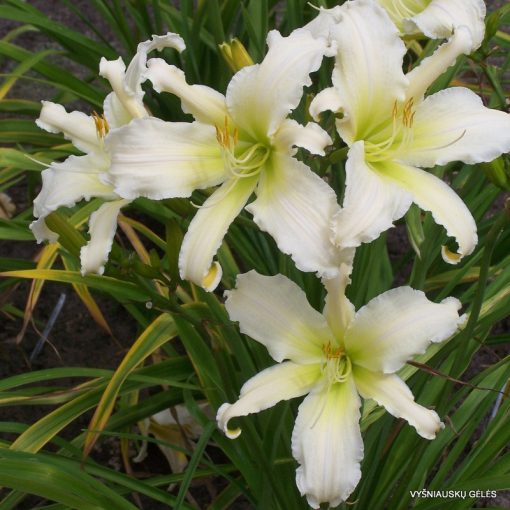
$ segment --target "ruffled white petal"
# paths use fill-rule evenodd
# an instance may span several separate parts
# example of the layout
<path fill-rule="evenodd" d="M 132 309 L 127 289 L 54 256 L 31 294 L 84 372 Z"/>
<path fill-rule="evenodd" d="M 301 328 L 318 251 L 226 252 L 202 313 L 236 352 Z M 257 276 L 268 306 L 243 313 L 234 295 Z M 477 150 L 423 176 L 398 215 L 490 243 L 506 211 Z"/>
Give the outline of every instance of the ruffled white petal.
<path fill-rule="evenodd" d="M 404 419 L 417 430 L 418 434 L 426 439 L 434 439 L 436 435 L 444 426 L 436 412 L 428 409 L 418 404 L 414 401 L 414 397 L 408 386 L 395 374 L 384 374 L 379 372 L 375 372 L 359 367 L 355 366 L 353 370 L 354 377 L 357 388 L 362 397 L 366 399 L 373 399 L 395 417 Z"/>
<path fill-rule="evenodd" d="M 456 28 L 460 26 L 465 26 L 470 30 L 472 37 L 472 46 L 471 51 L 476 50 L 481 44 L 483 40 L 485 31 L 485 25 L 484 20 L 486 12 L 485 4 L 483 0 L 432 0 L 428 6 L 420 12 L 413 16 L 403 20 L 403 27 L 405 32 L 410 33 L 421 32 L 428 37 L 436 39 L 450 37 Z"/>
<path fill-rule="evenodd" d="M 274 144 L 277 149 L 283 152 L 287 152 L 292 155 L 297 151 L 292 147 L 301 147 L 313 154 L 325 156 L 324 148 L 333 143 L 329 135 L 317 123 L 310 122 L 304 126 L 291 119 L 287 119 L 283 121 L 274 138 Z"/>
<path fill-rule="evenodd" d="M 318 509 L 321 503 L 329 503 L 332 508 L 346 500 L 355 488 L 361 478 L 360 463 L 363 457 L 363 443 L 359 427 L 360 411 L 360 401 L 353 381 L 350 376 L 347 381 L 329 386 L 325 385 L 318 387 L 308 395 L 300 406 L 292 436 L 292 449 L 293 455 L 300 465 L 296 473 L 296 482 L 301 494 L 305 495 L 311 508 Z"/>
<path fill-rule="evenodd" d="M 132 118 L 138 118 L 145 117 L 149 114 L 142 103 L 143 94 L 134 94 L 125 88 L 125 75 L 126 67 L 121 57 L 115 60 L 109 61 L 103 57 L 100 62 L 100 68 L 99 75 L 108 80 L 114 92 L 124 108 Z"/>
<path fill-rule="evenodd" d="M 331 234 L 331 220 L 339 210 L 335 194 L 330 186 L 303 164 L 287 154 L 274 152 L 262 171 L 257 191 L 257 199 L 246 208 L 254 215 L 254 220 L 261 229 L 268 232 L 275 240 L 282 253 L 290 254 L 299 270 L 307 272 L 315 272 L 324 277 L 334 277 L 338 271 L 336 263 L 336 250 L 330 240 Z"/>
<path fill-rule="evenodd" d="M 99 149 L 101 143 L 97 133 L 93 118 L 88 116 L 81 112 L 75 111 L 68 113 L 62 105 L 46 101 L 42 101 L 42 107 L 39 118 L 35 122 L 40 128 L 52 133 L 63 133 L 64 137 L 72 142 L 73 145 L 85 153 L 93 152 Z"/>
<path fill-rule="evenodd" d="M 231 320 L 239 322 L 241 331 L 266 346 L 271 356 L 278 362 L 288 359 L 301 364 L 320 363 L 324 356 L 322 347 L 330 343 L 334 345 L 335 341 L 324 317 L 310 306 L 302 289 L 283 275 L 267 277 L 252 271 L 238 276 L 236 289 L 226 292 L 227 299 L 225 305 Z"/>
<path fill-rule="evenodd" d="M 309 107 L 310 114 L 314 120 L 318 121 L 321 113 L 325 111 L 331 111 L 336 113 L 342 109 L 342 97 L 338 90 L 333 87 L 322 89 L 313 99 Z"/>
<path fill-rule="evenodd" d="M 384 168 L 384 173 L 405 190 L 412 195 L 414 201 L 421 209 L 432 212 L 435 222 L 445 227 L 447 234 L 455 239 L 458 245 L 458 254 L 451 254 L 448 250 L 443 250 L 443 257 L 446 262 L 456 264 L 465 256 L 471 254 L 477 243 L 476 224 L 468 208 L 457 194 L 445 183 L 434 175 L 415 167 L 389 163 Z"/>
<path fill-rule="evenodd" d="M 209 291 L 214 290 L 221 280 L 222 272 L 220 266 L 216 261 L 213 265 L 213 259 L 220 246 L 229 227 L 247 202 L 256 185 L 256 178 L 252 178 L 228 180 L 206 200 L 199 209 L 191 222 L 182 242 L 179 258 L 179 267 L 181 278 L 191 281 Z"/>
<path fill-rule="evenodd" d="M 420 64 L 407 74 L 409 85 L 406 95 L 407 99 L 414 98 L 417 105 L 420 102 L 430 85 L 450 67 L 455 63 L 457 58 L 463 54 L 469 54 L 473 45 L 473 41 L 470 30 L 466 27 L 462 26 L 456 29 L 452 37 L 438 48 L 434 54 L 424 59 Z"/>
<path fill-rule="evenodd" d="M 90 239 L 87 245 L 83 246 L 80 251 L 81 269 L 82 275 L 89 273 L 103 274 L 105 264 L 111 249 L 117 226 L 117 218 L 121 208 L 129 203 L 127 200 L 115 200 L 101 205 L 96 211 L 91 214 L 89 221 L 89 231 Z"/>
<path fill-rule="evenodd" d="M 42 189 L 34 201 L 34 217 L 44 217 L 61 207 L 71 207 L 81 200 L 88 200 L 93 197 L 99 197 L 107 199 L 117 198 L 111 186 L 103 184 L 100 179 L 100 173 L 106 171 L 108 167 L 108 159 L 103 153 L 92 153 L 84 156 L 71 156 L 60 163 L 54 163 L 42 172 Z"/>
<path fill-rule="evenodd" d="M 229 438 L 233 439 L 239 436 L 241 432 L 240 428 L 232 430 L 227 427 L 230 419 L 261 411 L 270 408 L 280 401 L 302 396 L 310 391 L 321 375 L 320 366 L 316 365 L 301 365 L 290 362 L 286 362 L 264 370 L 247 381 L 241 389 L 239 400 L 232 404 L 223 404 L 219 409 L 217 415 L 218 426 Z"/>
<path fill-rule="evenodd" d="M 330 328 L 337 339 L 343 339 L 346 331 L 353 319 L 355 314 L 355 310 L 353 305 L 345 295 L 346 287 L 351 283 L 350 276 L 351 275 L 355 249 L 343 249 L 344 260 L 339 265 L 339 273 L 337 277 L 330 279 L 323 279 L 323 284 L 327 292 L 323 314 L 327 321 Z"/>
<path fill-rule="evenodd" d="M 393 222 L 402 217 L 409 208 L 412 202 L 412 196 L 407 192 L 387 178 L 383 173 L 366 164 L 364 152 L 364 141 L 354 142 L 349 151 L 346 167 L 346 185 L 344 201 L 342 209 L 334 218 L 334 239 L 337 245 L 343 247 L 355 247 L 363 243 L 372 241 L 389 228 L 393 226 Z"/>
<path fill-rule="evenodd" d="M 213 127 L 199 123 L 172 123 L 153 118 L 135 119 L 128 125 L 110 133 L 104 142 L 111 154 L 111 166 L 107 177 L 121 197 L 132 199 L 142 196 L 157 200 L 167 198 L 189 196 L 195 189 L 204 188 L 219 184 L 227 177 L 219 144 Z"/>
<path fill-rule="evenodd" d="M 31 230 L 38 244 L 42 242 L 48 240 L 51 244 L 57 242 L 59 237 L 58 234 L 50 230 L 46 224 L 44 217 L 41 217 L 31 223 L 29 227 Z"/>
<path fill-rule="evenodd" d="M 139 43 L 137 47 L 137 51 L 126 70 L 124 82 L 124 89 L 130 96 L 135 96 L 141 101 L 144 94 L 141 85 L 147 78 L 147 54 L 156 49 L 160 51 L 165 48 L 173 48 L 181 53 L 185 48 L 184 40 L 177 34 L 170 32 L 163 36 L 153 35 L 151 39 L 144 42 Z"/>
<path fill-rule="evenodd" d="M 133 118 L 131 114 L 125 109 L 115 92 L 111 92 L 105 99 L 103 104 L 104 116 L 108 124 L 110 130 L 120 127 L 129 123 Z"/>
<path fill-rule="evenodd" d="M 314 37 L 323 37 L 331 41 L 331 30 L 333 26 L 341 21 L 343 8 L 340 6 L 336 6 L 330 9 L 326 9 L 322 7 L 319 7 L 319 14 L 311 21 L 303 27 L 305 29 L 311 32 Z"/>
<path fill-rule="evenodd" d="M 314 38 L 310 32 L 304 29 L 296 29 L 287 37 L 283 37 L 276 31 L 270 32 L 267 40 L 269 49 L 262 63 L 241 69 L 232 79 L 228 87 L 226 96 L 227 106 L 236 126 L 243 132 L 260 142 L 267 140 L 275 133 L 285 118 L 300 102 L 303 92 L 303 87 L 311 84 L 310 74 L 319 68 L 324 55 L 331 55 L 331 50 L 324 38 Z"/>
<path fill-rule="evenodd" d="M 354 2 L 347 2 L 342 5 L 341 20 L 332 27 L 332 36 L 339 46 L 333 76 L 333 83 L 340 97 L 339 102 L 344 108 L 345 118 L 337 123 L 340 134 L 349 145 L 355 140 L 364 139 L 381 123 L 390 118 L 395 101 L 404 99 L 407 81 L 402 70 L 402 61 L 407 49 L 399 36 L 398 31 L 384 10 L 372 1 L 360 0 Z"/>
<path fill-rule="evenodd" d="M 167 64 L 163 59 L 151 59 L 148 63 L 149 70 L 146 74 L 147 78 L 152 82 L 154 89 L 158 92 L 168 92 L 174 94 L 180 98 L 183 111 L 192 115 L 198 121 L 208 124 L 223 126 L 225 119 L 228 115 L 225 102 L 225 97 L 220 93 L 209 87 L 201 85 L 188 85 L 183 71 L 174 66 Z"/>
<path fill-rule="evenodd" d="M 491 161 L 503 153 L 510 151 L 510 115 L 504 112 L 487 108 L 483 104 L 481 99 L 473 92 L 466 88 L 448 88 L 428 97 L 416 108 L 410 142 L 402 147 L 396 158 L 408 164 L 423 167 L 431 167 L 437 165 L 444 165 L 450 162 L 459 160 L 469 164 Z"/>
<path fill-rule="evenodd" d="M 458 314 L 461 304 L 456 298 L 449 297 L 440 303 L 434 303 L 428 300 L 423 292 L 407 287 L 400 287 L 386 292 L 373 299 L 357 312 L 345 336 L 346 350 L 353 363 L 373 371 L 392 373 L 396 371 L 414 355 L 424 353 L 428 345 L 446 340 L 456 332 L 461 321 Z"/>

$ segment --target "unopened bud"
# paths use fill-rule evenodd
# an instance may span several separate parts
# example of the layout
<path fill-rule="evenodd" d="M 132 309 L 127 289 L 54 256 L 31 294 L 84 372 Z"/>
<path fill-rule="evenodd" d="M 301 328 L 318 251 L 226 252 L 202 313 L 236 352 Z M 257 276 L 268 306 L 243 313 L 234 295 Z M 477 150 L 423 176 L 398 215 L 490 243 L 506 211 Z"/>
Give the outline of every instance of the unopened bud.
<path fill-rule="evenodd" d="M 225 61 L 234 73 L 247 66 L 250 66 L 254 64 L 253 60 L 242 43 L 236 38 L 229 43 L 225 42 L 219 45 L 220 51 Z"/>

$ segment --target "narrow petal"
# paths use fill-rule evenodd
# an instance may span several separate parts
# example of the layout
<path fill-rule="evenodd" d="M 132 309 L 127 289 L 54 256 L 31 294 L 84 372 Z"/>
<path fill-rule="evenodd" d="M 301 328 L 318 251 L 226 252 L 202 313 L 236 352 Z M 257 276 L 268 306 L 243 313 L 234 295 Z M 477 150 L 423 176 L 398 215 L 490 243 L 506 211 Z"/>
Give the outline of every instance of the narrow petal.
<path fill-rule="evenodd" d="M 246 208 L 254 215 L 254 220 L 261 229 L 268 232 L 275 240 L 282 253 L 290 254 L 298 269 L 307 272 L 317 272 L 320 276 L 333 277 L 338 273 L 336 250 L 331 241 L 331 222 L 333 217 L 339 210 L 335 194 L 331 187 L 302 163 L 286 154 L 274 152 L 262 172 L 257 192 L 257 199 Z"/>
<path fill-rule="evenodd" d="M 266 369 L 247 381 L 241 389 L 239 400 L 232 404 L 223 404 L 219 409 L 217 415 L 218 426 L 231 440 L 241 435 L 241 429 L 239 428 L 233 430 L 228 428 L 228 423 L 230 419 L 258 412 L 269 408 L 283 400 L 287 400 L 307 394 L 321 376 L 320 365 L 299 365 L 292 362 L 286 362 Z"/>
<path fill-rule="evenodd" d="M 454 65 L 458 57 L 463 54 L 469 54 L 473 45 L 473 41 L 471 33 L 467 27 L 461 26 L 456 29 L 452 37 L 438 48 L 433 55 L 424 59 L 420 64 L 407 74 L 409 85 L 406 96 L 408 100 L 414 98 L 416 105 L 421 101 L 425 93 L 432 83 L 447 70 L 450 66 Z"/>
<path fill-rule="evenodd" d="M 73 145 L 85 153 L 96 151 L 100 148 L 100 140 L 98 136 L 93 118 L 88 116 L 81 112 L 75 111 L 68 113 L 62 105 L 46 101 L 42 101 L 42 107 L 39 118 L 35 122 L 40 128 L 52 133 L 63 133 L 64 137 L 72 142 Z"/>
<path fill-rule="evenodd" d="M 347 247 L 355 247 L 363 243 L 372 241 L 389 228 L 393 226 L 393 222 L 402 217 L 408 210 L 412 202 L 412 196 L 389 179 L 382 173 L 376 170 L 377 167 L 366 165 L 364 153 L 364 143 L 360 141 L 355 143 L 350 149 L 346 165 L 346 186 L 343 207 L 334 219 L 335 241 L 338 246 Z"/>
<path fill-rule="evenodd" d="M 332 36 L 339 46 L 333 76 L 333 83 L 337 90 L 344 109 L 345 118 L 337 123 L 340 134 L 349 145 L 355 140 L 364 139 L 374 127 L 390 118 L 395 101 L 404 99 L 407 81 L 402 70 L 402 62 L 407 49 L 399 36 L 399 32 L 383 9 L 372 1 L 362 0 L 343 4 L 341 20 L 332 29 Z"/>
<path fill-rule="evenodd" d="M 429 343 L 438 343 L 447 339 L 455 333 L 463 319 L 457 314 L 462 304 L 455 298 L 448 298 L 439 303 L 434 303 L 428 300 L 423 292 L 407 287 L 400 287 L 386 292 L 373 299 L 357 312 L 345 336 L 346 349 L 353 363 L 373 371 L 381 371 L 385 373 L 392 373 L 396 371 L 415 355 L 424 353 Z"/>
<path fill-rule="evenodd" d="M 91 214 L 89 221 L 89 229 L 90 241 L 80 250 L 81 269 L 82 275 L 89 273 L 103 274 L 104 270 L 104 266 L 108 258 L 111 249 L 117 226 L 117 218 L 121 208 L 130 202 L 126 200 L 115 200 L 101 205 L 96 211 Z"/>
<path fill-rule="evenodd" d="M 98 74 L 108 80 L 114 92 L 124 108 L 132 118 L 140 118 L 148 116 L 148 113 L 144 106 L 142 101 L 143 95 L 133 94 L 125 89 L 125 81 L 126 67 L 121 57 L 115 60 L 109 61 L 103 57 L 100 62 L 100 70 Z"/>
<path fill-rule="evenodd" d="M 124 90 L 130 95 L 138 97 L 141 101 L 144 94 L 141 85 L 147 78 L 147 56 L 151 51 L 156 50 L 160 51 L 165 48 L 175 48 L 180 54 L 185 48 L 185 41 L 177 34 L 169 32 L 165 35 L 161 36 L 153 34 L 152 38 L 144 42 L 139 43 L 137 47 L 137 51 L 126 70 L 124 82 Z"/>
<path fill-rule="evenodd" d="M 221 280 L 222 272 L 220 266 L 216 261 L 213 265 L 213 259 L 221 244 L 230 225 L 241 211 L 255 188 L 256 177 L 241 179 L 232 179 L 227 181 L 207 199 L 199 209 L 191 222 L 183 240 L 179 258 L 179 266 L 181 278 L 191 281 L 209 291 L 214 290 Z"/>
<path fill-rule="evenodd" d="M 71 156 L 60 163 L 54 163 L 48 168 L 42 172 L 42 189 L 34 201 L 34 217 L 44 217 L 61 207 L 71 207 L 81 200 L 88 200 L 93 197 L 99 197 L 107 199 L 117 198 L 111 186 L 103 184 L 100 179 L 100 173 L 106 171 L 108 167 L 108 160 L 105 154 L 92 153 L 84 156 Z"/>
<path fill-rule="evenodd" d="M 226 292 L 227 299 L 225 305 L 231 320 L 239 322 L 240 330 L 265 346 L 273 358 L 278 362 L 288 359 L 300 364 L 320 363 L 323 358 L 323 346 L 335 342 L 324 317 L 310 306 L 302 289 L 283 275 L 264 276 L 252 271 L 238 276 L 236 289 Z"/>
<path fill-rule="evenodd" d="M 455 238 L 458 245 L 458 254 L 451 254 L 447 250 L 443 250 L 443 257 L 446 262 L 456 264 L 465 256 L 471 254 L 477 243 L 476 224 L 468 208 L 457 194 L 445 183 L 434 175 L 414 167 L 393 163 L 385 165 L 384 173 L 405 190 L 411 194 L 415 203 L 422 209 L 431 212 L 434 218 L 435 222 L 445 227 L 448 236 Z"/>
<path fill-rule="evenodd" d="M 304 29 L 296 29 L 287 37 L 283 37 L 276 31 L 271 31 L 268 36 L 268 51 L 262 63 L 241 69 L 232 79 L 228 87 L 226 96 L 228 109 L 236 125 L 250 136 L 262 142 L 273 135 L 287 116 L 300 102 L 304 87 L 311 84 L 310 74 L 320 67 L 323 56 L 332 52 L 324 38 L 314 38 L 310 32 Z"/>
<path fill-rule="evenodd" d="M 339 264 L 339 273 L 337 277 L 330 279 L 323 279 L 323 284 L 327 292 L 323 314 L 327 321 L 330 328 L 337 339 L 343 339 L 346 331 L 353 319 L 355 314 L 355 310 L 353 305 L 345 295 L 345 289 L 351 283 L 350 276 L 352 269 L 355 249 L 343 249 L 345 260 Z"/>
<path fill-rule="evenodd" d="M 510 115 L 502 111 L 486 108 L 479 97 L 467 88 L 448 88 L 428 97 L 416 108 L 413 125 L 411 141 L 400 149 L 397 159 L 411 165 L 430 167 L 437 165 L 444 165 L 450 162 L 459 160 L 469 164 L 491 161 L 503 153 L 510 151 Z"/>
<path fill-rule="evenodd" d="M 416 429 L 419 435 L 429 440 L 434 439 L 436 435 L 444 426 L 436 412 L 428 409 L 418 404 L 414 401 L 414 397 L 408 386 L 395 374 L 385 374 L 368 370 L 361 367 L 355 366 L 353 370 L 354 377 L 357 388 L 363 398 L 375 400 L 378 404 L 386 408 L 389 413 L 398 418 L 403 418 L 412 426 Z"/>
<path fill-rule="evenodd" d="M 356 487 L 361 477 L 360 464 L 363 457 L 363 444 L 359 426 L 360 414 L 359 410 L 361 403 L 351 376 L 347 381 L 329 386 L 321 386 L 308 395 L 300 406 L 292 436 L 292 449 L 293 455 L 300 465 L 296 473 L 296 482 L 301 494 L 306 496 L 309 504 L 313 509 L 318 509 L 321 503 L 329 503 L 332 508 L 346 500 Z"/>
<path fill-rule="evenodd" d="M 329 135 L 318 124 L 311 122 L 304 126 L 291 119 L 285 119 L 275 135 L 274 145 L 282 152 L 287 152 L 291 154 L 295 154 L 296 150 L 291 148 L 295 146 L 303 148 L 313 154 L 325 156 L 324 148 L 333 143 Z"/>
<path fill-rule="evenodd" d="M 485 31 L 485 25 L 484 20 L 486 12 L 485 4 L 483 0 L 432 0 L 428 6 L 420 12 L 413 16 L 403 20 L 403 28 L 408 33 L 421 32 L 428 37 L 436 39 L 441 38 L 449 38 L 457 27 L 464 26 L 470 30 L 472 38 L 472 46 L 471 51 L 476 50 L 481 44 L 483 40 Z"/>
<path fill-rule="evenodd" d="M 104 142 L 111 154 L 111 167 L 107 177 L 121 197 L 132 199 L 142 196 L 157 200 L 166 198 L 190 196 L 195 189 L 205 188 L 221 183 L 226 177 L 220 146 L 217 142 L 214 127 L 198 123 L 171 123 L 154 118 L 136 119 L 128 125 L 110 133 Z"/>
<path fill-rule="evenodd" d="M 207 124 L 223 126 L 225 119 L 228 115 L 226 107 L 224 95 L 207 86 L 199 85 L 188 85 L 183 71 L 174 66 L 167 64 L 163 59 L 152 59 L 148 62 L 149 70 L 146 75 L 148 79 L 152 82 L 154 89 L 158 92 L 168 92 L 174 94 L 180 98 L 183 111 L 192 115 L 196 120 Z"/>

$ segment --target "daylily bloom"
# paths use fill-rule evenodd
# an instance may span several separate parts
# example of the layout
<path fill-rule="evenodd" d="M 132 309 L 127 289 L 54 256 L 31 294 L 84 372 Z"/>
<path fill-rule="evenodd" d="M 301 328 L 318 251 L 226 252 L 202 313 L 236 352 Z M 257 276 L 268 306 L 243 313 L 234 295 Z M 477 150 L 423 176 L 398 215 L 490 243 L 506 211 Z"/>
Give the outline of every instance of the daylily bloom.
<path fill-rule="evenodd" d="M 143 73 L 146 69 L 147 52 L 170 46 L 180 51 L 185 47 L 180 36 L 170 33 L 165 36 L 155 36 L 150 40 L 139 44 L 136 54 L 126 70 L 122 57 L 111 62 L 103 58 L 100 63 L 100 75 L 109 80 L 113 90 L 104 100 L 104 114 L 94 113 L 90 116 L 77 111 L 68 113 L 62 105 L 44 101 L 40 115 L 36 122 L 39 127 L 53 133 L 63 133 L 84 155 L 70 156 L 62 162 L 55 162 L 42 172 L 42 189 L 34 201 L 34 215 L 37 219 L 30 226 L 38 243 L 44 240 L 56 242 L 59 236 L 47 227 L 45 218 L 60 207 L 71 207 L 83 199 L 88 200 L 93 197 L 98 197 L 106 201 L 89 218 L 90 241 L 80 251 L 82 274 L 92 272 L 102 274 L 112 245 L 120 209 L 130 202 L 114 192 L 113 187 L 104 180 L 103 176 L 110 166 L 110 157 L 105 147 L 105 140 L 111 130 L 127 124 L 134 118 L 147 116 L 148 112 L 143 104 L 143 91 L 140 84 L 144 81 Z"/>
<path fill-rule="evenodd" d="M 478 96 L 466 88 L 449 88 L 425 98 L 426 89 L 462 54 L 469 53 L 473 45 L 472 34 L 468 28 L 460 26 L 446 43 L 407 74 L 401 70 L 406 49 L 394 25 L 381 7 L 370 0 L 355 0 L 329 11 L 322 11 L 317 19 L 306 27 L 311 31 L 323 35 L 326 31 L 338 46 L 332 87 L 321 91 L 312 102 L 311 113 L 316 118 L 325 109 L 337 112 L 337 131 L 350 148 L 346 165 L 346 187 L 343 208 L 335 220 L 336 242 L 343 247 L 354 247 L 373 240 L 405 214 L 413 201 L 424 210 L 431 211 L 435 221 L 445 227 L 448 235 L 457 239 L 458 255 L 443 248 L 443 259 L 453 264 L 472 252 L 477 242 L 476 225 L 469 210 L 455 192 L 440 179 L 417 167 L 431 167 L 459 160 L 468 164 L 490 161 L 510 149 L 510 114 L 486 108 Z"/>
<path fill-rule="evenodd" d="M 346 282 L 344 274 L 325 282 L 328 293 L 322 315 L 310 306 L 303 291 L 294 283 L 282 275 L 266 277 L 251 271 L 238 277 L 236 289 L 227 293 L 226 308 L 231 319 L 239 322 L 240 330 L 265 346 L 278 365 L 270 367 L 248 380 L 241 389 L 239 400 L 232 404 L 222 404 L 217 413 L 218 424 L 228 437 L 237 438 L 241 429 L 228 429 L 229 420 L 267 409 L 280 401 L 307 395 L 300 406 L 292 436 L 292 454 L 299 464 L 296 474 L 297 487 L 314 509 L 326 501 L 333 507 L 346 500 L 355 488 L 361 476 L 360 465 L 363 455 L 363 444 L 359 426 L 361 402 L 359 396 L 374 400 L 394 416 L 407 420 L 423 438 L 432 439 L 443 426 L 437 413 L 416 403 L 409 387 L 395 374 L 413 355 L 424 352 L 429 343 L 443 341 L 455 333 L 461 320 L 458 315 L 459 301 L 450 297 L 438 304 L 429 301 L 423 293 L 406 286 L 391 290 L 375 298 L 356 312 L 344 293 Z"/>
<path fill-rule="evenodd" d="M 449 38 L 459 26 L 465 26 L 471 31 L 472 42 L 471 51 L 477 50 L 484 38 L 485 27 L 484 20 L 486 12 L 484 0 L 377 0 L 380 5 L 385 8 L 392 20 L 403 34 L 411 34 L 422 33 L 429 38 L 436 39 Z"/>
<path fill-rule="evenodd" d="M 166 198 L 191 196 L 192 191 L 222 184 L 202 205 L 191 222 L 183 241 L 179 259 L 180 276 L 210 290 L 214 289 L 221 279 L 222 269 L 213 259 L 229 227 L 255 191 L 257 198 L 246 207 L 260 228 L 272 235 L 281 251 L 291 255 L 299 270 L 317 272 L 322 276 L 335 276 L 337 269 L 335 249 L 330 240 L 330 219 L 339 210 L 334 191 L 303 163 L 294 158 L 295 146 L 303 147 L 313 154 L 324 155 L 324 147 L 332 142 L 326 132 L 313 122 L 303 126 L 287 117 L 300 101 L 304 86 L 311 84 L 310 73 L 318 69 L 324 55 L 333 55 L 334 49 L 322 38 L 313 38 L 309 31 L 298 29 L 285 39 L 275 30 L 268 35 L 268 52 L 262 63 L 242 68 L 232 79 L 225 96 L 206 86 L 187 84 L 183 71 L 159 59 L 150 59 L 148 76 L 157 91 L 171 92 L 179 97 L 184 111 L 191 114 L 196 120 L 191 123 L 166 122 L 152 118 L 134 120 L 122 133 L 113 133 L 107 140 L 113 159 L 108 178 L 120 196 L 130 199 L 142 196 L 157 200 Z"/>

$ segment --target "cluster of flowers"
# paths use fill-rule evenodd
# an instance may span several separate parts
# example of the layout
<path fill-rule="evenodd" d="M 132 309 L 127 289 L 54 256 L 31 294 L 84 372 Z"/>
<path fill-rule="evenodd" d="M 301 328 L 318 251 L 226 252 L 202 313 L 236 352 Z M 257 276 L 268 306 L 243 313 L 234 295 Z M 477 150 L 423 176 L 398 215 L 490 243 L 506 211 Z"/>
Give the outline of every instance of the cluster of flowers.
<path fill-rule="evenodd" d="M 263 410 L 282 400 L 307 395 L 300 406 L 292 438 L 292 453 L 298 462 L 297 485 L 314 509 L 325 501 L 334 506 L 347 499 L 359 482 L 363 447 L 359 426 L 361 397 L 375 400 L 395 416 L 405 418 L 423 438 L 432 439 L 443 424 L 436 413 L 417 404 L 407 385 L 395 374 L 413 355 L 423 352 L 430 343 L 448 339 L 461 324 L 460 303 L 454 297 L 434 304 L 421 292 L 407 287 L 393 289 L 375 298 L 356 312 L 345 295 L 356 246 L 373 240 L 405 214 L 413 202 L 429 212 L 458 243 L 458 254 L 443 247 L 443 259 L 453 264 L 472 252 L 477 242 L 476 225 L 467 207 L 446 183 L 422 169 L 458 160 L 470 164 L 492 160 L 510 149 L 510 115 L 484 107 L 479 97 L 466 88 L 456 87 L 425 97 L 428 88 L 459 56 L 476 50 L 483 40 L 485 8 L 482 0 L 353 0 L 329 10 L 321 9 L 314 21 L 283 38 L 276 30 L 269 33 L 267 55 L 260 64 L 246 66 L 234 75 L 224 95 L 208 87 L 188 84 L 182 71 L 158 58 L 147 60 L 148 52 L 168 46 L 183 52 L 185 42 L 176 34 L 156 36 L 140 45 L 127 70 L 122 60 L 101 61 L 99 74 L 109 81 L 113 90 L 104 101 L 104 114 L 67 113 L 61 105 L 45 102 L 37 125 L 51 132 L 62 132 L 84 155 L 71 157 L 44 170 L 42 191 L 35 201 L 32 229 L 38 241 L 57 237 L 45 224 L 45 217 L 58 208 L 99 196 L 105 203 L 89 217 L 90 242 L 81 250 L 82 271 L 102 273 L 111 248 L 120 208 L 139 196 L 155 200 L 190 196 L 194 190 L 219 186 L 197 211 L 183 240 L 179 258 L 180 276 L 212 292 L 221 280 L 222 269 L 214 257 L 230 224 L 245 206 L 257 225 L 273 237 L 281 251 L 291 256 L 298 269 L 320 275 L 328 293 L 323 314 L 314 310 L 299 287 L 281 275 L 266 277 L 252 271 L 238 277 L 237 288 L 227 293 L 226 308 L 232 320 L 239 322 L 242 331 L 264 345 L 278 364 L 265 370 L 245 383 L 238 401 L 218 409 L 218 424 L 230 438 L 241 432 L 227 428 L 230 419 Z M 348 146 L 345 197 L 341 208 L 330 186 L 294 156 L 298 146 L 320 157 L 333 140 L 318 122 L 323 111 L 334 111 L 338 133 Z M 167 122 L 152 116 L 143 103 L 142 82 L 149 80 L 157 92 L 170 92 L 180 98 L 183 111 L 192 115 L 194 122 Z M 332 86 L 318 93 L 309 107 L 314 121 L 303 126 L 289 117 L 325 57 L 335 57 Z M 406 75 L 402 69 L 406 47 L 401 36 L 416 33 L 447 41 Z"/>

